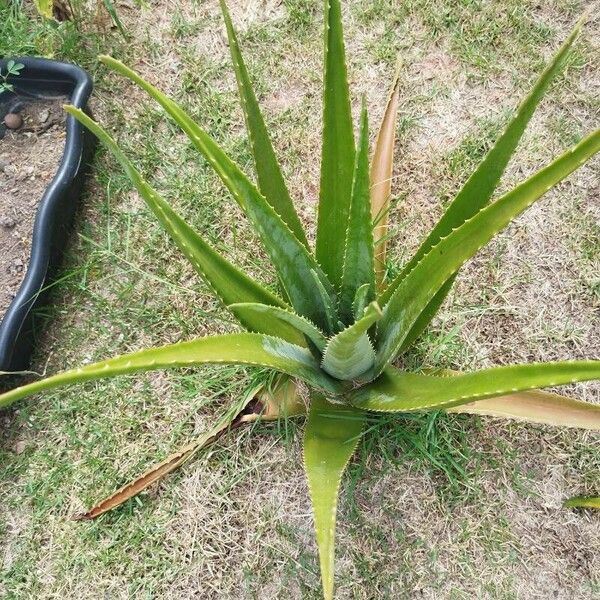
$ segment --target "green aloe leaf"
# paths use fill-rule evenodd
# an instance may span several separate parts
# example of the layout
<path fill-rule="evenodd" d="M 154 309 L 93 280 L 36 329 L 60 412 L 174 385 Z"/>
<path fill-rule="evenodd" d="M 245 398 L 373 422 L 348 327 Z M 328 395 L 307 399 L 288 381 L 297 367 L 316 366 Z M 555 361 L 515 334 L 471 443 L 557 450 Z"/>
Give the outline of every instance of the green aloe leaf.
<path fill-rule="evenodd" d="M 308 320 L 292 312 L 282 308 L 256 303 L 238 303 L 228 307 L 236 316 L 239 319 L 255 321 L 265 320 L 274 324 L 274 331 L 272 335 L 288 340 L 293 336 L 299 341 L 293 342 L 299 345 L 305 345 L 305 341 L 304 336 L 308 337 L 318 350 L 322 351 L 326 344 L 326 339 L 322 332 Z M 280 335 L 277 330 L 281 333 L 286 335 Z"/>
<path fill-rule="evenodd" d="M 372 287 L 371 284 L 367 283 L 358 288 L 355 295 L 352 308 L 354 320 L 360 319 L 364 312 L 369 302 L 368 297 Z"/>
<path fill-rule="evenodd" d="M 523 102 L 503 133 L 447 209 L 443 216 L 401 272 L 383 293 L 379 300 L 382 305 L 386 304 L 401 282 L 427 252 L 454 228 L 458 226 L 471 217 L 489 201 L 535 110 L 555 76 L 560 72 L 566 57 L 581 28 L 582 22 L 580 22 L 558 51 L 553 60 L 544 71 L 531 92 Z M 412 345 L 429 324 L 439 309 L 453 285 L 457 274 L 453 274 L 424 309 L 404 341 L 398 352 L 403 352 Z"/>
<path fill-rule="evenodd" d="M 417 319 L 450 276 L 454 273 L 485 244 L 529 206 L 600 150 L 600 130 L 597 130 L 553 162 L 493 203 L 482 210 L 451 233 L 430 250 L 400 284 L 384 309 L 384 314 L 378 325 L 378 352 L 376 370 L 378 374 L 391 361 L 409 334 Z"/>
<path fill-rule="evenodd" d="M 316 271 L 312 269 L 311 274 L 312 282 L 314 285 L 314 291 L 315 295 L 318 295 L 322 304 L 325 308 L 325 327 L 321 326 L 321 328 L 328 332 L 333 332 L 339 330 L 339 320 L 337 317 L 337 301 L 324 286 L 321 279 Z"/>
<path fill-rule="evenodd" d="M 446 298 L 454 282 L 456 275 L 453 275 L 445 282 L 421 312 L 398 350 L 398 354 L 401 354 L 411 347 L 427 327 L 435 316 Z"/>
<path fill-rule="evenodd" d="M 349 406 L 329 403 L 322 395 L 314 393 L 311 398 L 311 404 L 304 436 L 304 462 L 313 509 L 316 536 L 319 552 L 324 600 L 332 600 L 334 587 L 334 567 L 335 533 L 338 493 L 343 473 L 358 444 L 365 422 L 365 414 Z"/>
<path fill-rule="evenodd" d="M 81 122 L 100 139 L 119 161 L 137 190 L 182 252 L 201 276 L 226 306 L 236 303 L 247 302 L 276 306 L 282 309 L 286 306 L 282 300 L 246 275 L 217 252 L 198 235 L 142 177 L 109 134 L 81 110 L 68 105 L 65 110 Z M 283 330 L 279 320 L 270 318 L 270 314 L 259 316 L 249 313 L 235 315 L 242 325 L 248 330 L 269 335 L 275 335 L 293 343 L 305 344 L 303 338 L 289 328 Z"/>
<path fill-rule="evenodd" d="M 476 401 L 533 389 L 567 384 L 575 382 L 600 379 L 600 361 L 568 361 L 562 362 L 496 367 L 471 373 L 465 373 L 454 376 L 439 376 L 405 372 L 389 367 L 384 372 L 377 380 L 351 393 L 349 397 L 351 404 L 360 408 L 380 412 L 400 412 L 443 409 Z M 600 405 L 588 404 L 590 415 L 600 412 Z"/>
<path fill-rule="evenodd" d="M 47 19 L 53 19 L 54 17 L 53 10 L 54 4 L 53 0 L 34 0 L 34 3 L 39 14 L 43 17 Z"/>
<path fill-rule="evenodd" d="M 314 289 L 311 272 L 316 273 L 328 296 L 333 299 L 334 293 L 331 284 L 313 257 L 306 248 L 295 236 L 281 218 L 239 168 L 222 150 L 210 136 L 187 115 L 181 107 L 119 61 L 102 55 L 101 61 L 138 85 L 160 104 L 189 137 L 193 144 L 204 156 L 220 177 L 242 209 L 252 222 L 262 241 L 277 271 L 283 286 L 296 311 L 326 330 L 328 321 L 338 321 L 333 315 L 328 315 L 328 311 L 332 311 L 333 301 L 329 304 L 324 303 L 321 296 L 313 293 Z"/>
<path fill-rule="evenodd" d="M 225 0 L 220 0 L 221 7 L 226 26 L 232 62 L 235 70 L 239 93 L 253 152 L 260 191 L 301 243 L 308 248 L 308 244 L 305 232 L 298 217 L 286 185 L 256 98 L 239 46 L 237 38 Z"/>
<path fill-rule="evenodd" d="M 254 333 L 236 333 L 202 338 L 135 352 L 81 367 L 14 389 L 0 395 L 0 408 L 4 408 L 17 400 L 39 392 L 82 382 L 138 372 L 167 368 L 188 367 L 206 364 L 235 364 L 266 367 L 300 378 L 331 393 L 340 393 L 342 389 L 340 385 L 321 371 L 316 360 L 308 350 L 277 338 Z"/>
<path fill-rule="evenodd" d="M 440 220 L 432 230 L 412 258 L 379 298 L 379 302 L 383 306 L 387 303 L 401 282 L 433 246 L 485 206 L 491 197 L 530 120 L 552 81 L 560 71 L 572 45 L 579 33 L 583 23 L 583 18 L 576 26 L 537 81 L 531 92 L 521 104 L 505 130 L 446 210 Z"/>
<path fill-rule="evenodd" d="M 580 496 L 569 499 L 564 502 L 564 506 L 568 508 L 587 508 L 600 509 L 600 497 L 593 497 Z"/>
<path fill-rule="evenodd" d="M 353 304 L 357 291 L 365 284 L 369 284 L 371 288 L 367 294 L 367 301 L 373 300 L 375 292 L 374 278 L 373 235 L 371 220 L 369 173 L 369 133 L 367 112 L 364 97 L 363 100 L 360 135 L 355 165 L 350 210 L 347 229 L 339 312 L 343 320 L 348 324 L 354 321 Z"/>
<path fill-rule="evenodd" d="M 369 379 L 371 370 L 375 361 L 375 352 L 367 332 L 382 316 L 381 310 L 377 303 L 373 302 L 367 308 L 362 318 L 330 339 L 323 355 L 322 366 L 323 370 L 338 379 L 350 380 L 364 376 Z"/>
<path fill-rule="evenodd" d="M 345 57 L 340 0 L 325 0 L 324 95 L 323 136 L 319 208 L 318 215 L 316 250 L 317 259 L 332 282 L 337 288 L 341 285 L 346 233 L 345 228 L 348 221 L 353 176 L 355 147 Z"/>

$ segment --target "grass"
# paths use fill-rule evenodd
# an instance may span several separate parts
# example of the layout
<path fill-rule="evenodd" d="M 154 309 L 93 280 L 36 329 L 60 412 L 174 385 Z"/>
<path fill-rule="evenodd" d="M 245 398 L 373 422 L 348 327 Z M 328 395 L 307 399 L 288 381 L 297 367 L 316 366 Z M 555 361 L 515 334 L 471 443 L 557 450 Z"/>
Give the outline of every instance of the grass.
<path fill-rule="evenodd" d="M 4 434 L 0 450 L 0 535 L 3 539 L 0 596 L 8 598 L 319 598 L 319 578 L 306 488 L 300 464 L 298 423 L 263 425 L 229 437 L 147 493 L 93 523 L 74 522 L 70 518 L 206 429 L 259 375 L 238 369 L 206 369 L 122 378 L 40 397 L 0 416 Z M 413 598 L 418 594 L 442 599 L 483 598 L 591 598 L 600 591 L 597 517 L 559 509 L 564 496 L 600 490 L 598 436 L 459 416 L 429 415 L 373 421 L 345 480 L 339 531 L 339 598 Z M 545 2 L 414 1 L 408 2 L 346 2 L 345 15 L 354 103 L 365 91 L 376 123 L 399 51 L 403 92 L 392 217 L 394 236 L 390 273 L 397 270 L 481 156 L 515 104 L 583 8 L 579 2 L 552 0 Z M 156 84 L 174 94 L 249 172 L 253 170 L 216 3 L 175 2 L 116 6 L 132 41 L 90 19 L 80 26 L 43 24 L 18 3 L 0 11 L 0 53 L 48 54 L 85 65 L 97 80 L 92 110 L 100 121 L 111 125 L 139 167 L 196 227 L 258 278 L 274 286 L 263 255 L 219 183 L 181 135 L 143 95 L 97 66 L 96 53 L 109 52 L 133 65 Z M 598 212 L 593 196 L 595 161 L 530 211 L 466 267 L 440 317 L 407 361 L 411 364 L 465 369 L 518 361 L 599 356 Z M 137 348 L 234 328 L 160 230 L 113 161 L 99 150 L 54 302 L 33 368 L 47 372 Z M 314 227 L 320 127 L 320 3 L 312 0 L 285 0 L 281 3 L 231 5 L 267 119 L 304 221 Z M 591 21 L 566 74 L 550 93 L 506 178 L 516 182 L 596 126 L 599 107 L 591 73 L 600 23 Z M 597 384 L 572 388 L 573 395 L 599 400 Z"/>

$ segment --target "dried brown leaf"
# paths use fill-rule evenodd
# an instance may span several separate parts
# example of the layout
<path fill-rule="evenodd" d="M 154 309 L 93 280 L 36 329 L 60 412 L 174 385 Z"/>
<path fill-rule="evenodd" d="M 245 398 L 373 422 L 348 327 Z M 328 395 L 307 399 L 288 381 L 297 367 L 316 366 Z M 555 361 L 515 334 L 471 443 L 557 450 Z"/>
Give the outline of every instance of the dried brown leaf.
<path fill-rule="evenodd" d="M 559 426 L 572 427 L 595 430 L 600 430 L 600 413 L 596 405 L 548 392 L 536 390 L 507 395 L 478 401 L 447 409 L 447 412 L 473 414 L 514 419 L 521 421 Z"/>
<path fill-rule="evenodd" d="M 375 250 L 375 266 L 378 285 L 380 286 L 384 273 L 386 250 L 386 240 L 388 225 L 388 217 L 392 177 L 395 140 L 396 118 L 399 100 L 399 78 L 397 74 L 394 79 L 384 114 L 376 140 L 370 173 L 371 185 L 371 211 L 372 217 L 376 224 L 373 231 Z"/>
<path fill-rule="evenodd" d="M 254 422 L 260 419 L 269 420 L 306 414 L 306 407 L 302 400 L 296 382 L 287 376 L 280 376 L 271 387 L 261 386 L 248 395 L 246 400 L 237 414 L 224 419 L 215 427 L 147 471 L 142 475 L 119 489 L 86 512 L 77 516 L 77 520 L 90 520 L 121 505 L 188 461 L 201 449 L 214 442 L 227 431 L 247 423 Z"/>

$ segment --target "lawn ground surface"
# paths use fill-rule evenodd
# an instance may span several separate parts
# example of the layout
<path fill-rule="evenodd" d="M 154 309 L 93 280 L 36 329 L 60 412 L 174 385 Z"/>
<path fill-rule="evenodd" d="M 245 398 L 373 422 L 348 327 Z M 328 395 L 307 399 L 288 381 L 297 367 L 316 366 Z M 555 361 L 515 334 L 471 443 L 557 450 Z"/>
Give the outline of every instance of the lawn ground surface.
<path fill-rule="evenodd" d="M 67 389 L 27 400 L 0 415 L 0 598 L 319 599 L 320 583 L 310 508 L 301 463 L 301 423 L 282 421 L 229 436 L 140 497 L 93 522 L 75 522 L 72 517 L 206 430 L 262 374 L 229 366 L 139 375 Z M 600 517 L 560 508 L 569 495 L 600 493 L 600 438 L 597 434 L 464 416 L 431 415 L 374 419 L 343 481 L 338 522 L 337 597 L 341 599 L 592 599 L 600 596 Z M 355 0 L 343 2 L 354 115 L 366 93 L 373 130 L 380 119 L 399 56 L 402 99 L 398 124 L 389 273 L 397 272 L 494 140 L 512 111 L 587 5 L 577 0 L 438 0 Z M 97 53 L 112 53 L 178 99 L 250 174 L 253 168 L 217 0 L 118 1 L 114 4 L 128 36 L 125 40 L 101 9 L 87 11 L 77 25 L 42 23 L 24 2 L 0 9 L 0 55 L 39 54 L 75 61 L 89 69 L 97 82 L 91 110 L 113 132 L 142 171 L 176 208 L 220 249 L 263 282 L 276 285 L 259 243 L 230 197 L 184 137 L 141 92 L 97 63 Z M 517 362 L 600 357 L 600 162 L 596 158 L 530 209 L 465 266 L 439 316 L 406 361 L 407 365 L 470 369 Z M 99 150 L 77 219 L 65 266 L 32 369 L 46 374 L 135 349 L 237 329 L 160 229 L 111 156 Z M 229 4 L 248 64 L 299 213 L 313 233 L 318 184 L 321 116 L 322 3 L 316 0 L 238 0 Z M 593 130 L 600 123 L 600 13 L 597 4 L 568 64 L 537 113 L 503 181 L 502 190 L 524 178 Z M 561 391 L 600 403 L 600 384 L 581 384 Z"/>

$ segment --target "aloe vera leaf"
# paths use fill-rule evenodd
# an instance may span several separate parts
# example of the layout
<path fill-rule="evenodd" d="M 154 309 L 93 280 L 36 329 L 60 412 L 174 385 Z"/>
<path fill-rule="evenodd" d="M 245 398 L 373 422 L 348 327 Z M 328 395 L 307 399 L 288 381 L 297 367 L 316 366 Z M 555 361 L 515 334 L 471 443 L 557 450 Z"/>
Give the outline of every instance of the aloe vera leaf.
<path fill-rule="evenodd" d="M 320 190 L 316 245 L 316 257 L 333 284 L 337 287 L 341 285 L 346 233 L 345 228 L 349 215 L 354 163 L 355 147 L 345 56 L 340 0 L 325 0 L 324 81 L 324 90 L 323 133 Z"/>
<path fill-rule="evenodd" d="M 353 314 L 354 320 L 359 319 L 363 314 L 365 309 L 369 302 L 368 297 L 370 291 L 372 287 L 371 284 L 367 283 L 358 288 L 355 295 L 353 303 Z"/>
<path fill-rule="evenodd" d="M 475 401 L 444 409 L 449 413 L 460 413 L 511 419 L 520 421 L 566 427 L 574 427 L 593 430 L 600 430 L 600 412 L 593 404 L 554 393 L 540 390 L 518 392 Z M 453 377 L 462 373 L 445 369 L 436 369 L 426 373 L 442 377 Z"/>
<path fill-rule="evenodd" d="M 384 372 L 377 380 L 349 394 L 348 398 L 352 405 L 362 409 L 380 412 L 402 412 L 446 409 L 477 401 L 533 389 L 568 384 L 581 381 L 600 379 L 600 361 L 567 361 L 551 363 L 540 363 L 490 368 L 471 373 L 464 373 L 454 376 L 439 376 L 405 372 L 389 367 Z M 600 405 L 589 404 L 590 415 L 600 413 Z"/>
<path fill-rule="evenodd" d="M 445 282 L 421 312 L 398 350 L 398 354 L 402 354 L 413 345 L 430 323 L 437 313 L 448 294 L 454 282 L 456 275 L 453 275 Z"/>
<path fill-rule="evenodd" d="M 575 427 L 600 431 L 600 412 L 595 405 L 583 401 L 544 391 L 534 390 L 485 399 L 449 408 L 446 412 L 461 413 L 512 419 L 526 422 L 566 427 Z"/>
<path fill-rule="evenodd" d="M 118 507 L 139 494 L 190 460 L 203 448 L 215 441 L 227 427 L 227 422 L 220 427 L 216 427 L 200 436 L 192 442 L 169 456 L 164 460 L 150 468 L 141 475 L 126 484 L 98 502 L 85 512 L 76 516 L 75 520 L 92 520 Z"/>
<path fill-rule="evenodd" d="M 79 520 L 89 520 L 94 519 L 107 512 L 116 508 L 148 488 L 152 485 L 189 461 L 201 450 L 215 441 L 231 427 L 239 423 L 239 417 L 258 391 L 258 387 L 246 395 L 235 411 L 230 411 L 220 420 L 216 426 L 203 433 L 191 442 L 159 463 L 153 466 L 137 477 L 97 503 L 90 509 L 75 518 Z"/>
<path fill-rule="evenodd" d="M 380 373 L 394 357 L 422 312 L 451 275 L 455 272 L 482 247 L 517 216 L 554 186 L 579 167 L 600 150 L 600 130 L 597 130 L 550 164 L 490 205 L 486 207 L 451 233 L 430 250 L 400 284 L 384 309 L 384 314 L 378 325 L 378 340 L 376 373 Z"/>
<path fill-rule="evenodd" d="M 258 179 L 259 189 L 269 203 L 303 245 L 308 249 L 308 244 L 304 230 L 295 209 L 280 168 L 251 83 L 239 46 L 236 34 L 225 0 L 220 0 L 221 8 L 226 26 L 230 52 L 236 76 L 241 103 L 252 148 Z"/>
<path fill-rule="evenodd" d="M 369 133 L 367 112 L 365 102 L 363 97 L 363 104 L 359 142 L 356 157 L 350 209 L 347 228 L 339 311 L 342 319 L 347 323 L 352 323 L 354 319 L 353 310 L 353 302 L 359 288 L 365 284 L 369 284 L 372 289 L 367 295 L 369 302 L 374 297 L 373 233 L 370 215 L 369 156 Z"/>
<path fill-rule="evenodd" d="M 218 253 L 197 234 L 143 178 L 116 143 L 107 132 L 82 111 L 72 106 L 68 106 L 64 109 L 92 131 L 113 154 L 122 166 L 141 196 L 184 255 L 225 306 L 241 302 L 254 302 L 282 308 L 286 306 L 282 300 L 242 272 Z M 291 343 L 303 342 L 296 334 L 286 338 L 290 331 L 281 332 L 278 321 L 272 322 L 267 314 L 262 320 L 249 315 L 240 315 L 240 323 L 249 330 L 270 335 L 276 333 Z"/>
<path fill-rule="evenodd" d="M 537 106 L 543 97 L 549 85 L 561 68 L 571 46 L 577 37 L 583 23 L 582 18 L 538 80 L 533 90 L 523 102 L 504 132 L 448 208 L 446 212 L 396 279 L 391 284 L 380 299 L 382 305 L 386 303 L 401 281 L 419 261 L 426 252 L 444 236 L 473 215 L 489 201 Z M 447 281 L 421 313 L 400 349 L 400 353 L 410 347 L 426 328 L 437 313 L 457 278 L 455 273 Z"/>
<path fill-rule="evenodd" d="M 263 384 L 255 394 L 255 399 L 258 405 L 257 409 L 240 417 L 240 422 L 254 422 L 258 420 L 265 420 L 269 421 L 307 415 L 307 408 L 300 387 L 296 380 L 291 376 L 280 372 L 270 384 Z"/>
<path fill-rule="evenodd" d="M 149 469 L 142 475 L 136 478 L 96 504 L 91 509 L 75 518 L 80 519 L 93 519 L 121 505 L 194 458 L 197 453 L 220 438 L 224 433 L 235 427 L 260 420 L 272 421 L 278 419 L 306 415 L 306 407 L 302 401 L 296 383 L 291 377 L 281 374 L 275 381 L 273 387 L 261 385 L 249 391 L 238 405 L 227 413 L 215 427 L 199 436 L 193 441 Z M 247 408 L 252 400 L 257 403 L 250 412 Z"/>
<path fill-rule="evenodd" d="M 311 274 L 312 281 L 314 285 L 314 293 L 320 297 L 322 303 L 325 307 L 325 328 L 321 327 L 321 328 L 330 333 L 337 331 L 337 323 L 340 319 L 337 319 L 337 311 L 334 305 L 338 302 L 333 298 L 324 286 L 317 272 L 312 269 Z"/>
<path fill-rule="evenodd" d="M 321 371 L 317 362 L 308 350 L 277 338 L 254 333 L 236 333 L 202 338 L 135 352 L 85 366 L 55 375 L 0 394 L 0 409 L 18 400 L 36 393 L 78 383 L 121 375 L 165 368 L 189 367 L 205 364 L 235 364 L 266 367 L 300 378 L 331 393 L 340 393 L 343 389 L 340 384 Z"/>
<path fill-rule="evenodd" d="M 319 553 L 324 600 L 332 600 L 334 587 L 334 566 L 335 534 L 338 494 L 343 473 L 356 448 L 364 426 L 365 414 L 349 406 L 329 403 L 322 395 L 315 393 L 311 395 L 311 403 L 304 436 L 304 462 L 313 509 L 316 536 Z"/>
<path fill-rule="evenodd" d="M 382 313 L 377 303 L 373 302 L 367 308 L 363 316 L 353 324 L 330 339 L 323 354 L 322 369 L 337 379 L 349 380 L 364 376 L 372 369 L 375 359 L 375 352 L 368 335 L 368 329 L 381 318 Z"/>
<path fill-rule="evenodd" d="M 534 112 L 552 81 L 560 71 L 572 45 L 579 33 L 583 24 L 583 18 L 578 23 L 537 81 L 531 92 L 524 100 L 502 134 L 446 210 L 440 220 L 430 233 L 409 262 L 382 294 L 378 300 L 382 307 L 387 303 L 401 282 L 429 250 L 454 229 L 475 215 L 490 199 Z"/>
<path fill-rule="evenodd" d="M 53 0 L 34 0 L 34 3 L 39 14 L 43 17 L 47 19 L 54 19 L 53 8 L 54 3 Z"/>
<path fill-rule="evenodd" d="M 120 74 L 128 78 L 139 86 L 158 102 L 188 136 L 195 147 L 201 152 L 229 190 L 236 201 L 252 222 L 278 274 L 285 291 L 296 311 L 326 330 L 328 320 L 338 320 L 326 312 L 333 308 L 334 291 L 331 284 L 313 257 L 306 248 L 295 236 L 281 218 L 234 162 L 230 159 L 209 135 L 187 115 L 180 106 L 119 61 L 103 55 L 101 61 Z M 316 273 L 323 287 L 333 302 L 327 304 L 323 303 L 321 295 L 313 294 L 312 271 Z"/>
<path fill-rule="evenodd" d="M 299 338 L 301 342 L 294 342 L 300 345 L 305 345 L 304 336 L 308 337 L 319 350 L 323 350 L 327 341 L 322 332 L 308 320 L 294 313 L 282 308 L 256 303 L 240 303 L 231 305 L 228 307 L 238 318 L 247 319 L 254 321 L 258 321 L 266 316 L 269 322 L 277 323 L 281 331 L 286 333 L 285 338 L 282 334 L 277 336 L 287 340 L 293 336 Z"/>
<path fill-rule="evenodd" d="M 373 231 L 374 243 L 374 259 L 377 285 L 381 287 L 385 270 L 386 250 L 387 243 L 389 204 L 391 196 L 396 123 L 400 93 L 399 77 L 398 72 L 393 81 L 385 110 L 376 140 L 371 166 L 371 213 L 372 219 L 376 224 Z"/>
<path fill-rule="evenodd" d="M 578 496 L 569 499 L 564 502 L 562 506 L 569 508 L 587 508 L 600 509 L 600 497 L 582 496 Z"/>

